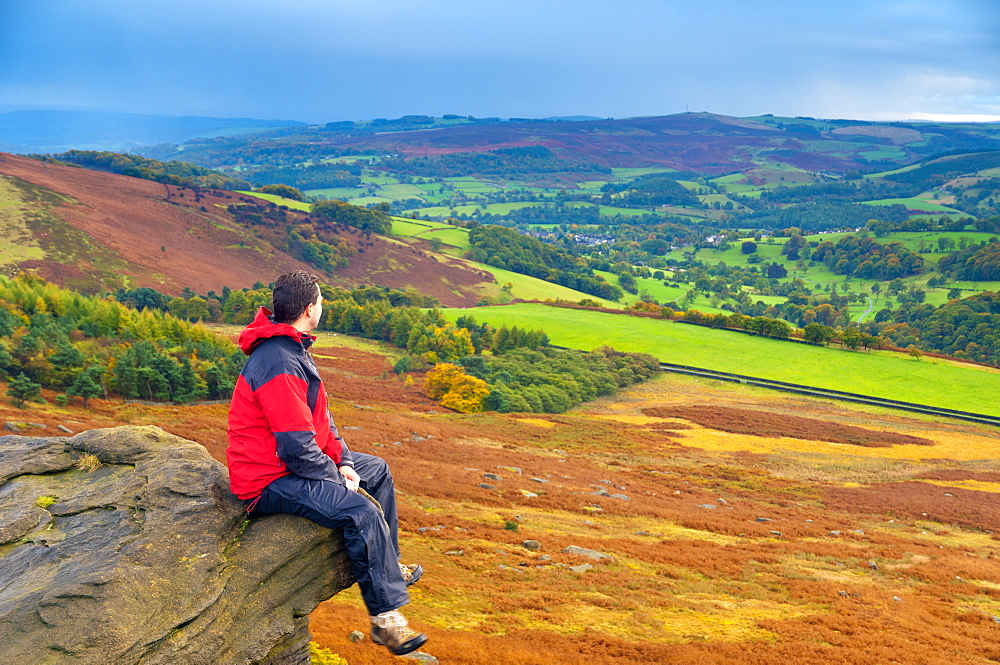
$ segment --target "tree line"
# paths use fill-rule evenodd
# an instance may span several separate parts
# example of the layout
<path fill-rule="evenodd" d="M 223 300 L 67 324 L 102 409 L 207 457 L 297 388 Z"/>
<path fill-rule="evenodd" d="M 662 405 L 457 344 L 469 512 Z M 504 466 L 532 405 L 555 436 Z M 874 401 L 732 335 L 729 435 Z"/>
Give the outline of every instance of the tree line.
<path fill-rule="evenodd" d="M 913 346 L 921 350 L 941 353 L 960 358 L 993 365 L 1000 365 L 1000 292 L 986 292 L 962 299 L 955 299 L 937 308 L 927 304 L 911 303 L 892 313 L 890 319 L 862 326 L 877 332 L 899 347 Z"/>
<path fill-rule="evenodd" d="M 428 393 L 442 400 L 443 405 L 468 413 L 483 411 L 545 413 L 560 413 L 598 397 L 615 394 L 619 388 L 646 380 L 659 371 L 658 360 L 646 354 L 623 353 L 607 347 L 591 352 L 571 351 L 542 347 L 538 348 L 519 347 L 489 357 L 469 356 L 458 359 L 457 364 L 442 363 L 427 375 Z"/>
<path fill-rule="evenodd" d="M 275 166 L 255 168 L 241 173 L 245 178 L 256 186 L 272 184 L 283 184 L 302 190 L 348 187 L 358 187 L 361 183 L 361 165 L 357 163 L 325 163 L 305 166 Z"/>
<path fill-rule="evenodd" d="M 881 220 L 891 223 L 901 223 L 910 217 L 905 206 L 899 204 L 875 207 L 849 203 L 830 202 L 797 203 L 780 209 L 765 209 L 737 216 L 731 225 L 742 228 L 781 229 L 797 227 L 803 230 L 820 231 L 861 228 L 875 215 Z M 747 197 L 737 197 L 739 201 L 751 208 L 755 207 L 755 202 Z"/>
<path fill-rule="evenodd" d="M 978 245 L 973 245 L 941 258 L 938 264 L 938 269 L 941 273 L 949 276 L 957 280 L 980 281 L 993 281 L 1000 280 L 1000 241 L 992 237 L 989 242 L 984 242 Z"/>
<path fill-rule="evenodd" d="M 86 399 L 115 393 L 123 397 L 180 402 L 229 397 L 243 363 L 243 355 L 235 345 L 203 328 L 156 309 L 134 310 L 115 300 L 78 294 L 31 276 L 22 275 L 14 278 L 0 277 L 0 373 L 36 394 L 43 387 Z"/>
<path fill-rule="evenodd" d="M 174 161 L 163 162 L 138 156 L 104 151 L 71 150 L 60 154 L 44 156 L 36 156 L 48 161 L 79 166 L 89 169 L 135 177 L 177 186 L 199 187 L 216 189 L 239 190 L 251 189 L 248 180 L 228 176 L 212 169 L 185 162 Z"/>
<path fill-rule="evenodd" d="M 110 295 L 117 301 L 134 309 L 153 309 L 190 322 L 208 322 L 242 324 L 250 324 L 260 307 L 271 307 L 271 287 L 259 282 L 251 288 L 235 289 L 223 286 L 220 294 L 210 290 L 207 294 L 199 295 L 186 287 L 179 296 L 171 296 L 148 287 L 129 289 L 120 288 Z M 412 287 L 402 290 L 366 285 L 350 289 L 321 285 L 324 300 L 328 302 L 340 301 L 353 303 L 360 306 L 371 302 L 386 301 L 393 307 L 409 307 L 432 308 L 439 304 L 435 298 L 421 294 Z"/>
<path fill-rule="evenodd" d="M 674 179 L 660 175 L 652 175 L 638 178 L 627 183 L 608 183 L 602 187 L 602 202 L 606 204 L 642 207 L 664 205 L 674 205 L 700 207 L 700 201 L 683 186 Z"/>
<path fill-rule="evenodd" d="M 610 168 L 587 162 L 571 162 L 559 158 L 549 149 L 543 146 L 528 146 L 501 149 L 482 152 L 466 152 L 445 154 L 431 157 L 387 157 L 380 160 L 379 167 L 393 172 L 428 177 L 447 177 L 464 176 L 472 174 L 499 175 L 534 173 L 579 172 L 610 173 Z"/>
<path fill-rule="evenodd" d="M 334 299 L 326 303 L 320 329 L 386 341 L 409 352 L 395 364 L 394 372 L 401 374 L 434 366 L 427 375 L 427 393 L 450 408 L 469 413 L 485 410 L 559 413 L 598 396 L 612 394 L 620 387 L 646 379 L 659 368 L 657 360 L 642 354 L 622 354 L 608 348 L 590 355 L 548 348 L 548 338 L 544 331 L 502 326 L 497 329 L 476 322 L 473 316 L 460 317 L 453 325 L 446 321 L 438 310 L 392 305 L 389 299 L 361 297 L 360 301 L 353 296 Z"/>
<path fill-rule="evenodd" d="M 919 274 L 923 271 L 924 260 L 919 254 L 908 249 L 900 242 L 881 243 L 871 238 L 848 235 L 836 242 L 824 241 L 819 243 L 807 257 L 804 253 L 801 258 L 822 262 L 835 273 L 863 279 L 872 279 L 883 281 Z M 806 252 L 806 250 L 797 250 L 794 257 L 789 250 L 788 259 L 798 258 L 799 251 Z M 785 250 L 796 249 L 785 246 Z"/>
<path fill-rule="evenodd" d="M 553 282 L 582 292 L 609 300 L 617 301 L 623 296 L 622 290 L 594 274 L 584 259 L 577 257 L 566 250 L 521 234 L 513 230 L 493 225 L 484 225 L 470 230 L 469 237 L 471 248 L 468 254 L 475 261 Z"/>

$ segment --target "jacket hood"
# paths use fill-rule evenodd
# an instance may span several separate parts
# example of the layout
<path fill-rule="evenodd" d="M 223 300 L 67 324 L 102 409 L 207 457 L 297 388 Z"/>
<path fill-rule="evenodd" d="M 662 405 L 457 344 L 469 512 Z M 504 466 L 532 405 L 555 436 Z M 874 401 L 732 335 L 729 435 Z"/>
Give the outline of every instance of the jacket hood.
<path fill-rule="evenodd" d="M 265 339 L 278 336 L 286 336 L 291 337 L 303 345 L 307 349 L 316 338 L 312 335 L 298 330 L 289 324 L 277 323 L 273 320 L 273 313 L 265 307 L 261 307 L 253 320 L 241 333 L 238 340 L 239 347 L 246 355 L 250 355 L 256 345 Z"/>

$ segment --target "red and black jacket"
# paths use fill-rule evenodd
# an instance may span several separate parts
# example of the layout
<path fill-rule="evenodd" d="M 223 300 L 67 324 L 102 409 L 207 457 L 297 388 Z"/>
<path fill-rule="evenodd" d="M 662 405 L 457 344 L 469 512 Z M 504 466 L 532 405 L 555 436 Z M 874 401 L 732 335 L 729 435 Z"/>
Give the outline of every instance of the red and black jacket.
<path fill-rule="evenodd" d="M 350 452 L 344 441 L 340 438 L 329 414 L 325 389 L 308 350 L 315 338 L 286 324 L 275 323 L 266 308 L 261 308 L 253 321 L 240 335 L 239 346 L 249 357 L 237 381 L 229 410 L 227 459 L 229 468 L 231 489 L 239 499 L 249 499 L 259 496 L 265 487 L 277 478 L 290 474 L 312 479 L 342 482 L 338 466 L 353 465 Z"/>

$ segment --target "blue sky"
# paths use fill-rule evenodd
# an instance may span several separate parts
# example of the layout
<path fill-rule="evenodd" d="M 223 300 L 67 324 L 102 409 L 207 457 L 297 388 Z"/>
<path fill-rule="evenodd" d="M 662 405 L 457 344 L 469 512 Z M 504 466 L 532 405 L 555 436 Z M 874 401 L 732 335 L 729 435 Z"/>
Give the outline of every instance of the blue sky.
<path fill-rule="evenodd" d="M 870 119 L 1000 120 L 1000 0 L 714 0 L 710 2 L 663 0 L 421 0 L 199 0 L 0 0 L 0 112 L 26 108 L 52 108 L 162 114 L 294 119 L 309 122 L 394 117 L 406 114 L 544 117 L 565 114 L 622 117 L 704 111 L 741 116 L 764 114 Z"/>

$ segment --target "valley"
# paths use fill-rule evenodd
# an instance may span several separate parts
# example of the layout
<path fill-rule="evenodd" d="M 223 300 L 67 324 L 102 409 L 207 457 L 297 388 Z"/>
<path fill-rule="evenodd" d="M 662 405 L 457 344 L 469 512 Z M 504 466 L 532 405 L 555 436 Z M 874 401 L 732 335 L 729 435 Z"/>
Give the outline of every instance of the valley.
<path fill-rule="evenodd" d="M 404 554 L 426 568 L 406 615 L 432 638 L 426 651 L 454 663 L 974 663 L 997 658 L 1000 438 L 992 426 L 768 391 L 744 384 L 642 370 L 645 352 L 661 361 L 997 416 L 1000 313 L 1000 138 L 995 127 L 681 114 L 659 118 L 519 122 L 459 117 L 287 127 L 144 149 L 145 161 L 102 153 L 33 159 L 0 154 L 0 217 L 6 242 L 0 258 L 11 300 L 4 305 L 0 358 L 9 375 L 0 414 L 19 433 L 46 435 L 124 424 L 153 424 L 202 444 L 217 459 L 224 460 L 226 404 L 221 400 L 237 362 L 228 341 L 206 342 L 214 332 L 231 341 L 268 296 L 268 280 L 290 268 L 318 272 L 327 308 L 314 351 L 337 423 L 354 449 L 386 457 L 397 475 Z M 314 640 L 354 664 L 391 662 L 383 650 L 347 638 L 364 624 L 361 597 L 352 589 L 324 603 L 310 616 Z M 447 371 L 481 384 L 476 395 L 452 395 L 435 382 Z M 615 347 L 587 355 L 561 355 L 546 343 L 586 351 Z M 13 406 L 35 380 L 42 396 Z M 83 305 L 56 285 L 96 297 Z M 173 372 L 163 386 L 152 375 Z"/>

